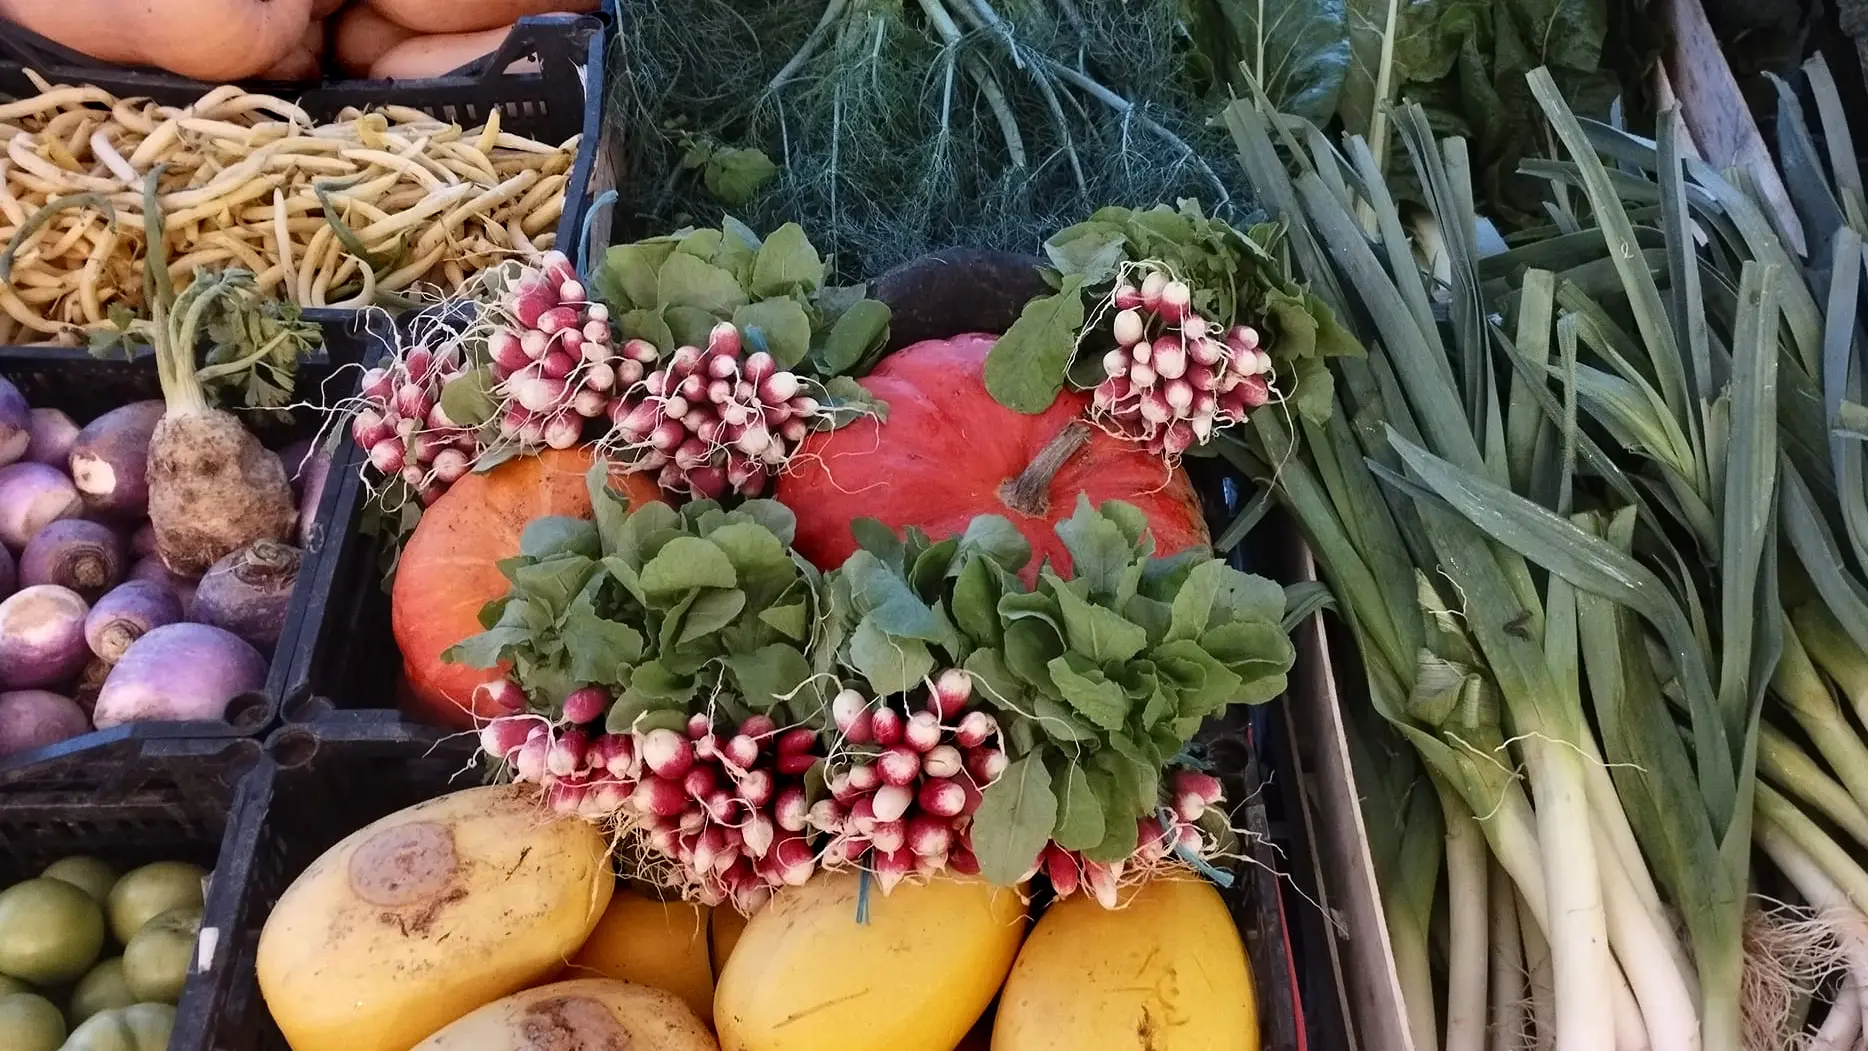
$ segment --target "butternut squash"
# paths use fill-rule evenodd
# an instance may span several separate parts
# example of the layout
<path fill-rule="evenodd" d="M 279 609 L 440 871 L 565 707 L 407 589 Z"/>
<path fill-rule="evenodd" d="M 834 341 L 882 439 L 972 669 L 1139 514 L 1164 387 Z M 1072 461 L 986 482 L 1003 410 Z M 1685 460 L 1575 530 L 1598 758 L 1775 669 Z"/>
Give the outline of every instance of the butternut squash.
<path fill-rule="evenodd" d="M 264 924 L 255 963 L 261 993 L 285 1040 L 296 1051 L 406 1051 L 459 1017 L 551 976 L 587 937 L 606 909 L 615 885 L 605 837 L 592 823 L 550 816 L 531 790 L 507 784 L 464 790 L 418 804 L 368 825 L 331 848 L 294 880 Z"/>
<path fill-rule="evenodd" d="M 299 44 L 281 60 L 261 75 L 261 79 L 286 82 L 306 82 L 322 79 L 322 56 L 325 49 L 325 29 L 323 21 L 312 21 L 308 25 Z"/>
<path fill-rule="evenodd" d="M 560 982 L 523 991 L 482 1007 L 422 1041 L 414 1051 L 681 1051 L 717 1051 L 717 1046 L 700 1019 L 676 997 L 660 990 L 609 979 L 585 979 Z"/>
<path fill-rule="evenodd" d="M 293 52 L 310 21 L 313 0 L 192 0 L 186 3 L 127 3 L 122 0 L 0 0 L 0 16 L 44 37 L 102 61 L 137 67 L 154 67 L 201 80 L 219 82 L 252 78 L 266 71 Z"/>
<path fill-rule="evenodd" d="M 974 880 L 939 876 L 924 884 L 902 884 L 886 897 L 871 887 L 866 923 L 858 923 L 859 873 L 819 873 L 803 886 L 783 890 L 748 923 L 716 986 L 714 1017 L 724 1051 L 953 1051 L 987 1008 L 1011 966 L 1025 929 L 1025 906 L 1016 891 Z"/>
<path fill-rule="evenodd" d="M 682 999 L 699 1017 L 711 1020 L 714 982 L 708 939 L 710 909 L 682 901 L 663 902 L 626 889 L 617 892 L 594 931 L 570 961 L 565 976 L 579 978 L 602 977 L 662 990 Z"/>
<path fill-rule="evenodd" d="M 345 9 L 337 18 L 334 34 L 333 47 L 338 67 L 351 76 L 359 78 L 368 77 L 372 64 L 387 51 L 417 34 L 388 20 L 368 4 L 359 2 Z"/>
<path fill-rule="evenodd" d="M 424 79 L 442 76 L 497 51 L 511 32 L 511 26 L 501 26 L 490 30 L 452 34 L 417 35 L 398 42 L 379 56 L 371 66 L 369 74 L 372 79 Z M 512 65 L 525 72 L 528 61 L 532 70 L 537 69 L 535 61 L 523 60 Z"/>
<path fill-rule="evenodd" d="M 560 12 L 587 13 L 597 9 L 600 0 L 367 0 L 377 11 L 390 20 L 418 33 L 447 34 L 480 31 L 510 25 L 524 16 Z"/>
<path fill-rule="evenodd" d="M 328 18 L 344 6 L 347 0 L 313 0 L 313 5 L 310 16 L 313 20 L 322 20 Z"/>
<path fill-rule="evenodd" d="M 1251 972 L 1235 924 L 1217 891 L 1203 879 L 1161 879 L 1123 891 L 1117 909 L 1106 909 L 1084 893 L 1054 904 L 1039 920 L 1022 949 L 1001 994 L 990 1047 L 997 1051 L 1259 1051 L 1258 1028 Z"/>

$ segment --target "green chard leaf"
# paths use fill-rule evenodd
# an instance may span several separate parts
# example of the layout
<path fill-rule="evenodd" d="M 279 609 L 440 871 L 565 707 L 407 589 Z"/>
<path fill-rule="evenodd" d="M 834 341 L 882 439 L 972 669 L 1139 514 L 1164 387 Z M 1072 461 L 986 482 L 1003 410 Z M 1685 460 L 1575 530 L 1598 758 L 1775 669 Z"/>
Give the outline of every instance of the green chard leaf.
<path fill-rule="evenodd" d="M 809 296 L 821 286 L 825 277 L 824 263 L 801 226 L 794 222 L 784 224 L 770 233 L 759 250 L 751 275 L 751 293 L 761 299 L 776 297 Z"/>
<path fill-rule="evenodd" d="M 1112 610 L 1079 597 L 1070 587 L 1048 570 L 1042 575 L 1052 583 L 1064 621 L 1064 630 L 1071 649 L 1097 664 L 1126 661 L 1140 653 L 1148 643 L 1145 629 Z"/>
<path fill-rule="evenodd" d="M 1106 833 L 1102 806 L 1084 768 L 1066 759 L 1059 753 L 1053 753 L 1059 760 L 1051 764 L 1052 779 L 1058 794 L 1058 818 L 1051 837 L 1061 848 L 1078 851 L 1094 848 L 1104 841 Z"/>
<path fill-rule="evenodd" d="M 1047 666 L 1055 689 L 1073 709 L 1104 730 L 1113 731 L 1121 729 L 1127 721 L 1129 713 L 1129 698 L 1121 685 L 1108 679 L 1096 664 L 1074 651 L 1049 661 Z"/>
<path fill-rule="evenodd" d="M 917 638 L 892 635 L 879 628 L 873 618 L 865 617 L 857 626 L 849 641 L 848 663 L 867 679 L 874 693 L 879 696 L 908 692 L 934 671 L 934 660 L 925 643 Z"/>

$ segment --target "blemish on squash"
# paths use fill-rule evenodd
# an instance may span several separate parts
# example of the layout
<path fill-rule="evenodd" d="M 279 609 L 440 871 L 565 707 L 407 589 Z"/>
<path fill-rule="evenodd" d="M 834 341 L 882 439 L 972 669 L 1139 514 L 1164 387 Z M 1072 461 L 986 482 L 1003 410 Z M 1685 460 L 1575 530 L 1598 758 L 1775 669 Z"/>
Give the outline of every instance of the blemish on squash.
<path fill-rule="evenodd" d="M 628 1034 L 600 1002 L 585 996 L 558 996 L 538 1001 L 527 1006 L 519 1027 L 522 1046 L 514 1051 L 630 1051 L 633 1043 Z"/>
<path fill-rule="evenodd" d="M 373 905 L 391 908 L 405 907 L 436 896 L 451 883 L 459 868 L 451 831 L 443 823 L 417 822 L 390 827 L 371 837 L 353 853 L 349 867 L 349 883 L 358 897 Z"/>

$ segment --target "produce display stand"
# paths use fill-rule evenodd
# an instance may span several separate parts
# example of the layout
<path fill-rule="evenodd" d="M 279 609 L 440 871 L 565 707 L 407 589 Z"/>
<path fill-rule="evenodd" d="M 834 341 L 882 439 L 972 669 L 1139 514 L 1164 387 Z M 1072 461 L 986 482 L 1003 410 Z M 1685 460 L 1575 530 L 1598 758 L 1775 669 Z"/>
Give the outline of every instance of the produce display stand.
<path fill-rule="evenodd" d="M 344 80 L 315 86 L 254 84 L 255 88 L 293 99 L 316 120 L 328 120 L 345 108 L 391 104 L 416 109 L 466 128 L 479 126 L 497 109 L 505 130 L 557 143 L 583 135 L 566 187 L 566 199 L 558 229 L 559 244 L 573 244 L 597 187 L 590 185 L 602 131 L 607 35 L 604 19 L 562 14 L 524 17 L 495 55 L 442 78 L 401 81 Z M 26 73 L 29 68 L 54 83 L 89 83 L 121 97 L 146 97 L 165 105 L 188 105 L 214 86 L 164 73 L 126 70 L 84 58 L 11 24 L 0 21 L 0 97 L 36 94 Z M 308 308 L 304 314 L 323 328 L 327 354 L 338 363 L 361 361 L 370 328 L 387 324 L 387 314 L 375 309 Z M 538 60 L 538 72 L 509 74 L 506 67 L 530 55 Z M 0 348 L 14 354 L 40 348 Z"/>
<path fill-rule="evenodd" d="M 32 786 L 76 775 L 108 779 L 113 747 L 123 742 L 177 738 L 218 738 L 259 735 L 274 721 L 278 710 L 278 686 L 296 661 L 297 625 L 288 620 L 272 655 L 266 688 L 233 699 L 221 720 L 135 724 L 90 733 L 52 745 L 0 759 L 0 794 L 16 784 Z M 81 426 L 112 409 L 136 401 L 161 398 L 154 358 L 146 349 L 129 358 L 99 359 L 83 349 L 48 347 L 0 347 L 0 376 L 15 385 L 33 406 L 62 410 Z M 309 409 L 298 409 L 287 423 L 271 413 L 246 413 L 246 422 L 271 449 L 316 434 L 321 414 Z M 305 544 L 294 598 L 319 590 L 318 580 L 328 571 L 321 553 L 336 540 L 327 528 L 313 528 Z M 294 401 L 303 404 L 317 402 L 334 368 L 328 356 L 320 352 L 301 361 Z M 330 523 L 336 492 L 327 484 L 317 508 L 305 509 L 319 523 Z"/>

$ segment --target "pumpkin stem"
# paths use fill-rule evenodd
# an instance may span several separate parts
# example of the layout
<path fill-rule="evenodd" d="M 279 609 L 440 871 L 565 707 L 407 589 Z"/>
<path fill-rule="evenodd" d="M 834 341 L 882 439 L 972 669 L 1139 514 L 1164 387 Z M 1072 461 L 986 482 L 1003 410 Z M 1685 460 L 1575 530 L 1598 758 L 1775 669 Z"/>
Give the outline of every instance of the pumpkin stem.
<path fill-rule="evenodd" d="M 1041 518 L 1048 513 L 1050 489 L 1056 473 L 1091 439 L 1091 427 L 1085 420 L 1078 419 L 1066 426 L 1043 447 L 1020 474 L 1004 483 L 999 490 L 1000 499 L 1008 508 L 1025 515 Z"/>

